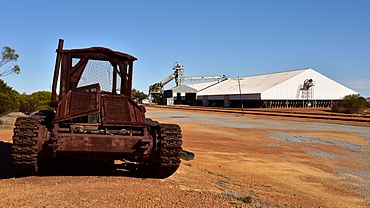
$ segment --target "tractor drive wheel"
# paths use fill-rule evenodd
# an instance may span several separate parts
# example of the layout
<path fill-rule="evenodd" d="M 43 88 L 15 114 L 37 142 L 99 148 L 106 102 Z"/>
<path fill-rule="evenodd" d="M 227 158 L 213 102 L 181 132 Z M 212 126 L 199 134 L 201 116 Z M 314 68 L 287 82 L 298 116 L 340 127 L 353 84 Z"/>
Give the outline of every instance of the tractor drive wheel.
<path fill-rule="evenodd" d="M 41 124 L 41 119 L 37 115 L 32 117 L 21 117 L 17 118 L 15 125 L 14 132 L 12 148 L 12 158 L 15 171 L 17 175 L 22 176 L 33 175 L 37 174 L 39 169 L 38 160 L 39 160 L 38 155 L 42 142 L 43 141 L 47 131 L 46 126 Z"/>
<path fill-rule="evenodd" d="M 182 140 L 181 129 L 178 125 L 172 124 L 161 124 L 157 126 L 156 145 L 155 160 L 151 164 L 151 171 L 154 177 L 159 178 L 166 178 L 172 175 L 178 168 L 181 162 L 180 156 L 182 149 Z"/>

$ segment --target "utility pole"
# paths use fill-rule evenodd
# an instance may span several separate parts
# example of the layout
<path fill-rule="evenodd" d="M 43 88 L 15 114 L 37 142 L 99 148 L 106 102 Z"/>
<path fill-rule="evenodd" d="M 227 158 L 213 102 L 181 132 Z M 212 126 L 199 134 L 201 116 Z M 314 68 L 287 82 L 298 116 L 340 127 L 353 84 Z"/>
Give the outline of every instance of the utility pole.
<path fill-rule="evenodd" d="M 240 81 L 240 77 L 238 77 L 238 81 L 239 91 L 240 99 L 242 111 L 242 115 L 244 116 L 244 110 L 242 96 L 241 88 Z"/>

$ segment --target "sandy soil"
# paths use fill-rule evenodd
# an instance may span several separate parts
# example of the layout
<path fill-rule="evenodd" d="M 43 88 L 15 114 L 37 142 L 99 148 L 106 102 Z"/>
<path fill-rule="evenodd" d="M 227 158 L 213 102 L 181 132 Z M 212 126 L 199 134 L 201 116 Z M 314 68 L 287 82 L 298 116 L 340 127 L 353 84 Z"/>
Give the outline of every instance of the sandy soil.
<path fill-rule="evenodd" d="M 180 169 L 172 176 L 164 180 L 132 178 L 124 174 L 117 176 L 54 176 L 11 178 L 0 174 L 0 199 L 0 207 L 170 207 L 366 207 L 370 206 L 370 127 L 366 127 L 292 120 L 276 119 L 269 117 L 243 117 L 231 115 L 166 110 L 149 108 L 147 116 L 165 123 L 179 123 L 183 131 L 184 148 L 195 153 L 195 160 L 182 162 Z M 0 130 L 0 139 L 7 142 L 11 140 L 11 130 Z M 4 155 L 8 151 L 9 143 L 3 143 L 3 148 L 0 153 Z M 252 198 L 251 202 L 241 200 Z"/>
<path fill-rule="evenodd" d="M 4 129 L 0 129 L 0 141 L 6 142 L 10 142 L 12 141 L 13 131 L 12 129 L 8 128 Z"/>

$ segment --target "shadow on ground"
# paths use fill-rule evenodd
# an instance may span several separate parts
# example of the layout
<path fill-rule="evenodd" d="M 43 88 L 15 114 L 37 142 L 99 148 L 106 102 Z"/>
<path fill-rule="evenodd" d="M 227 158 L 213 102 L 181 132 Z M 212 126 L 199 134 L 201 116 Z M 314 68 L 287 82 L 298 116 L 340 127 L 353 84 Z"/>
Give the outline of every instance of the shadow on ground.
<path fill-rule="evenodd" d="M 141 178 L 146 178 L 151 177 L 143 173 L 147 171 L 141 171 L 140 166 L 133 164 L 126 164 L 116 165 L 104 163 L 98 163 L 95 161 L 78 160 L 74 159 L 68 159 L 64 158 L 59 160 L 54 160 L 48 163 L 43 165 L 39 170 L 38 176 L 121 176 Z M 16 174 L 13 168 L 11 157 L 11 143 L 8 143 L 0 141 L 0 179 L 4 179 L 18 177 L 22 177 Z"/>
<path fill-rule="evenodd" d="M 0 141 L 0 179 L 9 178 L 16 176 L 15 175 L 12 167 L 11 156 L 11 143 L 7 143 Z"/>
<path fill-rule="evenodd" d="M 139 168 L 134 165 L 116 165 L 109 163 L 105 163 L 92 160 L 84 160 L 65 158 L 60 158 L 57 160 L 50 161 L 39 168 L 38 176 L 117 176 L 138 177 L 142 177 L 137 170 Z"/>

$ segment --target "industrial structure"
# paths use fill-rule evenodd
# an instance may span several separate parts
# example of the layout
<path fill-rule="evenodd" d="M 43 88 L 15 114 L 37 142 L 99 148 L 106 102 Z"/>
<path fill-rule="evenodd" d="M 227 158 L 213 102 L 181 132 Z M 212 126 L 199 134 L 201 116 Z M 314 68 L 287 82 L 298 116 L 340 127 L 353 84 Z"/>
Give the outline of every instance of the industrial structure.
<path fill-rule="evenodd" d="M 174 103 L 172 98 L 173 94 L 171 90 L 166 92 L 166 95 L 164 95 L 164 88 L 167 84 L 175 79 L 176 87 L 182 88 L 181 92 L 187 92 L 189 96 L 191 89 L 190 91 L 186 90 L 187 87 L 182 84 L 186 81 L 191 83 L 200 82 L 212 82 L 216 81 L 217 82 L 227 79 L 225 75 L 221 76 L 184 76 L 184 66 L 176 61 L 172 69 L 173 69 L 173 73 L 172 73 L 164 79 L 159 82 L 149 86 L 149 99 L 151 102 L 164 104 L 169 105 L 175 104 Z M 191 99 L 195 101 L 195 95 Z M 182 99 L 178 99 L 179 102 Z M 190 98 L 186 99 L 189 100 Z"/>
<path fill-rule="evenodd" d="M 276 108 L 291 108 L 289 107 L 307 108 L 330 107 L 332 103 L 343 98 L 344 96 L 358 93 L 339 83 L 323 75 L 311 68 L 306 68 L 297 70 L 260 75 L 234 78 L 227 78 L 217 81 L 177 86 L 169 90 L 165 91 L 165 97 L 174 99 L 174 102 L 192 105 L 214 106 L 235 107 L 240 107 L 240 106 L 257 108 L 261 107 Z"/>

